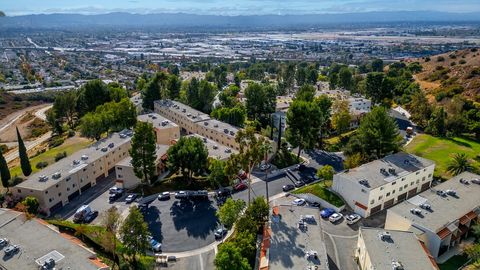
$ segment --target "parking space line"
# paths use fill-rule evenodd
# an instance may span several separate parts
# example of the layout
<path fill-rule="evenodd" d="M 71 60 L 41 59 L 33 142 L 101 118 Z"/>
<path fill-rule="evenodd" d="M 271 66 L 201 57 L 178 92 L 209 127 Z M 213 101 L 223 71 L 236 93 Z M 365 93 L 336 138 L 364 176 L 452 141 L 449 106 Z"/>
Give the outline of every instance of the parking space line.
<path fill-rule="evenodd" d="M 340 238 L 351 239 L 359 237 L 357 236 L 359 235 L 346 236 L 331 234 L 327 232 L 324 231 L 324 233 L 330 236 L 331 237 L 335 237 Z"/>
<path fill-rule="evenodd" d="M 327 232 L 327 234 L 329 237 L 332 243 L 335 255 L 335 259 L 337 267 L 339 267 L 339 261 L 338 252 L 335 241 L 334 241 L 333 237 L 329 234 Z"/>

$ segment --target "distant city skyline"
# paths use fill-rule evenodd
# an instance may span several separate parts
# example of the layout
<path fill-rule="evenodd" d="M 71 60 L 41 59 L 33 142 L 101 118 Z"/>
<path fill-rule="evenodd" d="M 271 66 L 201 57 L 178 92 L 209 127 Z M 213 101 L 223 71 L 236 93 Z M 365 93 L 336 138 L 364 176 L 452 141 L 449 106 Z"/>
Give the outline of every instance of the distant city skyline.
<path fill-rule="evenodd" d="M 45 14 L 59 13 L 99 14 L 113 12 L 150 13 L 183 13 L 217 15 L 238 15 L 295 14 L 331 13 L 369 12 L 374 11 L 434 11 L 463 13 L 480 11 L 480 2 L 476 0 L 465 0 L 461 1 L 449 0 L 405 0 L 401 1 L 381 0 L 237 0 L 233 1 L 215 0 L 90 0 L 77 1 L 69 0 L 44 0 L 40 1 L 28 0 L 16 0 L 14 1 L 3 1 L 1 9 L 9 16 L 47 13 Z"/>

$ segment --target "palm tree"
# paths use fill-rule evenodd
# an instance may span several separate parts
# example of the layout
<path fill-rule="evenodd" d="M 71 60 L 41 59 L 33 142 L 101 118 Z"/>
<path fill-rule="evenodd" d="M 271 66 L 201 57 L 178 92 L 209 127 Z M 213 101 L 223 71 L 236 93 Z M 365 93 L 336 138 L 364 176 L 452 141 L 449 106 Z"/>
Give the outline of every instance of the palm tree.
<path fill-rule="evenodd" d="M 464 153 L 456 153 L 450 163 L 448 164 L 447 171 L 451 173 L 455 176 L 465 171 L 469 171 L 473 168 L 466 154 Z"/>

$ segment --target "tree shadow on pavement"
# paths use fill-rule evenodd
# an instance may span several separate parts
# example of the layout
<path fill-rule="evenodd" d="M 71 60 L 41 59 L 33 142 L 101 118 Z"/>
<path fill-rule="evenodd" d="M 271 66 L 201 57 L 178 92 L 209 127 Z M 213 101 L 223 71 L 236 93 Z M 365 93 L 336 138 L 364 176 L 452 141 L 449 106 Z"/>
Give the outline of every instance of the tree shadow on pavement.
<path fill-rule="evenodd" d="M 149 207 L 144 215 L 144 220 L 147 222 L 149 230 L 152 235 L 154 239 L 161 243 L 162 243 L 164 236 L 163 238 L 162 229 L 162 223 L 160 218 L 160 214 L 161 214 L 158 208 L 156 207 Z"/>
<path fill-rule="evenodd" d="M 217 228 L 218 220 L 216 214 L 216 208 L 212 206 L 212 201 L 208 200 L 195 201 L 185 200 L 177 201 L 170 207 L 170 214 L 172 217 L 175 228 L 178 231 L 185 229 L 189 237 L 205 239 Z"/>
<path fill-rule="evenodd" d="M 284 268 L 290 269 L 294 269 L 295 265 L 293 261 L 292 262 L 292 257 L 298 257 L 303 258 L 305 254 L 304 251 L 298 243 L 297 238 L 302 237 L 299 232 L 299 230 L 295 227 L 287 225 L 281 218 L 278 223 L 272 224 L 272 230 L 274 230 L 275 237 L 271 238 L 271 245 L 275 248 L 270 250 L 270 261 L 275 262 L 280 261 Z"/>

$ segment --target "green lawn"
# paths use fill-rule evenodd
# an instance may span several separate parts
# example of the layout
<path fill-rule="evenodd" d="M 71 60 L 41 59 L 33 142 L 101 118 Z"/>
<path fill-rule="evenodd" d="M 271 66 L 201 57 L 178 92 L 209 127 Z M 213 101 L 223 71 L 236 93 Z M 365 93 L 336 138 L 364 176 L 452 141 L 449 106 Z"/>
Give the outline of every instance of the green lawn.
<path fill-rule="evenodd" d="M 440 270 L 456 270 L 463 265 L 468 261 L 468 258 L 466 256 L 462 255 L 455 255 L 443 264 L 439 264 L 439 266 Z"/>
<path fill-rule="evenodd" d="M 91 144 L 91 141 L 84 139 L 79 140 L 75 139 L 73 140 L 68 140 L 63 144 L 57 147 L 50 149 L 45 152 L 34 157 L 30 158 L 30 162 L 33 172 L 33 173 L 40 170 L 35 167 L 38 162 L 45 161 L 50 165 L 55 163 L 55 157 L 57 154 L 65 151 L 68 156 L 86 147 Z M 16 175 L 23 177 L 23 174 L 19 165 L 10 170 L 12 177 Z"/>
<path fill-rule="evenodd" d="M 447 179 L 452 176 L 447 171 L 448 162 L 449 163 L 455 153 L 463 153 L 467 154 L 476 170 L 480 169 L 480 162 L 474 158 L 480 154 L 480 143 L 471 139 L 455 137 L 456 138 L 439 138 L 424 134 L 422 134 L 415 137 L 411 143 L 407 145 L 405 150 L 410 153 L 432 160 L 436 162 L 435 175 L 437 177 L 441 177 Z"/>
<path fill-rule="evenodd" d="M 292 193 L 296 194 L 309 193 L 314 195 L 324 200 L 337 207 L 340 207 L 344 205 L 344 203 L 342 199 L 338 196 L 327 189 L 331 184 L 331 181 L 324 181 L 310 185 L 308 185 L 292 192 Z"/>

